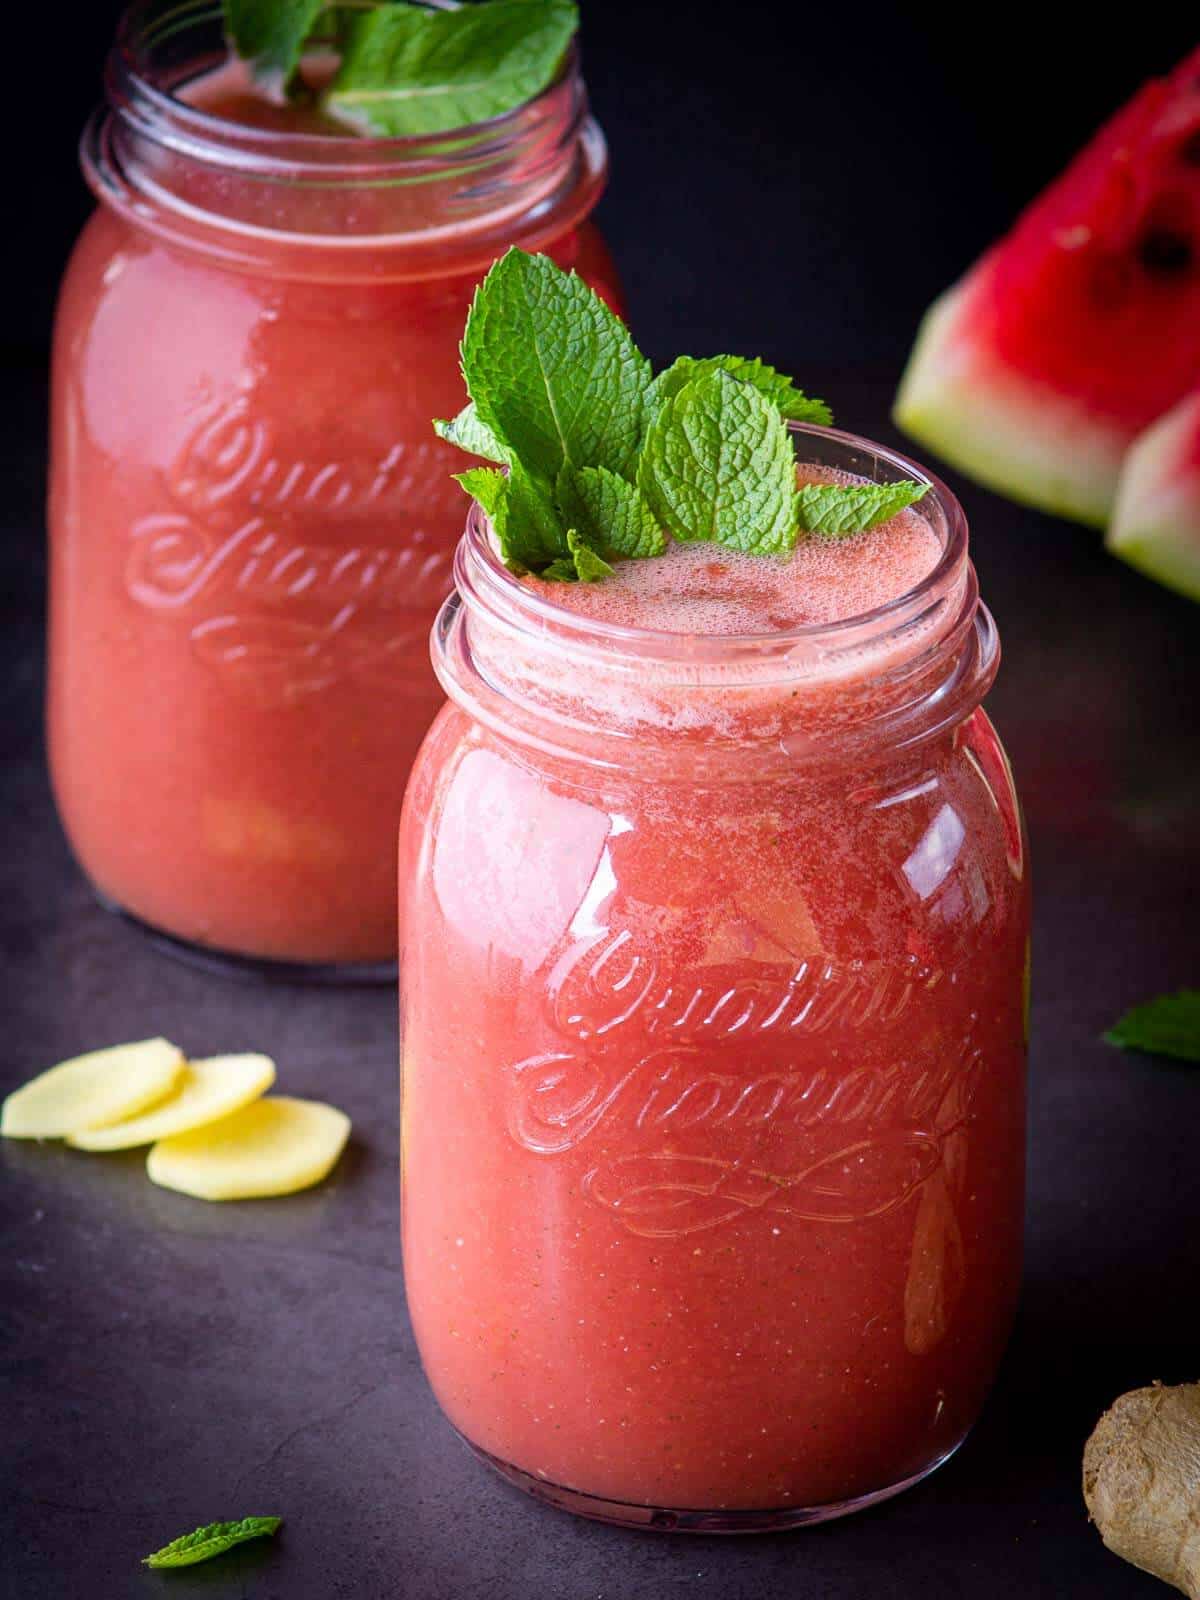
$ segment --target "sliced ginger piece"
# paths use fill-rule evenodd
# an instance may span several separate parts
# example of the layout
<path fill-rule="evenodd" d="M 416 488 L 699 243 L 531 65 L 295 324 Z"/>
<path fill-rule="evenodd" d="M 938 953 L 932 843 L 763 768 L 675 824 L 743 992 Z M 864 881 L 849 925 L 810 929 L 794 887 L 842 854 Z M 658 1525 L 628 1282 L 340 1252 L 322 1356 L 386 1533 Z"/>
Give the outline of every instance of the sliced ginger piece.
<path fill-rule="evenodd" d="M 338 1109 L 322 1103 L 282 1096 L 266 1096 L 218 1122 L 155 1143 L 147 1157 L 147 1173 L 154 1183 L 204 1200 L 221 1201 L 285 1195 L 313 1186 L 325 1178 L 339 1159 L 351 1131 L 350 1119 Z"/>
<path fill-rule="evenodd" d="M 83 1131 L 67 1138 L 71 1146 L 94 1152 L 124 1150 L 195 1130 L 232 1114 L 264 1095 L 276 1079 L 275 1063 L 262 1054 L 238 1054 L 186 1062 L 173 1093 L 142 1114 L 105 1127 Z"/>
<path fill-rule="evenodd" d="M 50 1068 L 9 1095 L 0 1110 L 0 1134 L 13 1138 L 61 1138 L 132 1118 L 169 1095 L 184 1071 L 184 1057 L 181 1051 L 162 1037 L 90 1052 Z"/>

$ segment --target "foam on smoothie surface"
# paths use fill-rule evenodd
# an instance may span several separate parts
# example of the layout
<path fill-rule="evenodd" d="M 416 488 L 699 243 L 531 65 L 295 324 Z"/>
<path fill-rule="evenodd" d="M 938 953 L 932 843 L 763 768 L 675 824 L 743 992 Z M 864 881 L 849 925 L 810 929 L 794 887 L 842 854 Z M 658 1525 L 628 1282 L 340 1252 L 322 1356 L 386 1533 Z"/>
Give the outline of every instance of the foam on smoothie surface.
<path fill-rule="evenodd" d="M 909 592 L 936 567 L 942 548 L 938 534 L 915 506 L 868 531 L 846 538 L 802 537 L 791 557 L 748 556 L 708 543 L 670 543 L 663 557 L 615 562 L 613 575 L 595 583 L 547 583 L 534 577 L 523 580 L 547 599 L 607 624 L 682 634 L 725 636 L 779 632 L 810 624 L 829 624 L 867 613 Z M 824 467 L 800 466 L 797 473 L 800 483 L 853 483 L 860 480 Z"/>

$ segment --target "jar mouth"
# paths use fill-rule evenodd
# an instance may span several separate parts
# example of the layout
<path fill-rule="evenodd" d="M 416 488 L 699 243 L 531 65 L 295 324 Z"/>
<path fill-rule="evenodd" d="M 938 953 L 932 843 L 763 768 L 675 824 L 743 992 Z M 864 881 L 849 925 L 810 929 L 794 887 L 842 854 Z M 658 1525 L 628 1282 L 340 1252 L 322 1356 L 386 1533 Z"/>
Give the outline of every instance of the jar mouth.
<path fill-rule="evenodd" d="M 589 114 L 577 40 L 573 41 L 553 82 L 531 100 L 489 120 L 428 135 L 388 137 L 250 126 L 188 102 L 179 89 L 230 63 L 218 0 L 136 0 L 122 20 L 105 71 L 106 106 L 89 122 L 80 148 L 84 174 L 98 198 L 137 227 L 225 265 L 283 278 L 314 281 L 414 281 L 483 271 L 511 244 L 535 251 L 570 233 L 594 208 L 607 178 L 607 154 L 602 134 Z"/>
<path fill-rule="evenodd" d="M 373 175 L 395 177 L 400 167 L 416 177 L 424 169 L 435 175 L 450 163 L 486 159 L 524 134 L 532 112 L 552 104 L 565 86 L 580 77 L 579 41 L 573 40 L 553 81 L 531 99 L 491 118 L 430 134 L 401 136 L 366 135 L 348 125 L 345 134 L 246 127 L 179 98 L 178 88 L 228 59 L 228 50 L 211 42 L 201 54 L 174 60 L 165 47 L 192 29 L 219 30 L 223 40 L 223 7 L 218 0 L 185 0 L 164 7 L 163 0 L 136 0 L 122 15 L 105 71 L 109 98 L 115 106 L 137 107 L 139 115 L 156 122 L 164 142 L 191 142 L 193 151 L 213 163 L 227 163 L 244 172 L 258 166 L 271 173 L 334 179 L 351 173 L 358 182 Z"/>
<path fill-rule="evenodd" d="M 969 558 L 966 520 L 955 496 L 938 478 L 900 453 L 840 430 L 789 423 L 798 458 L 881 482 L 914 480 L 927 488 L 919 508 L 941 543 L 937 561 L 918 582 L 880 606 L 835 621 L 806 623 L 765 633 L 684 634 L 596 619 L 540 594 L 505 569 L 482 511 L 473 505 L 455 557 L 456 592 L 442 609 L 431 640 L 435 671 L 451 699 L 495 731 L 550 754 L 623 770 L 634 759 L 724 783 L 749 770 L 788 772 L 855 749 L 863 753 L 909 749 L 955 727 L 977 707 L 994 678 L 999 659 L 998 639 Z"/>
<path fill-rule="evenodd" d="M 967 520 L 958 499 L 941 479 L 904 454 L 845 431 L 808 423 L 788 422 L 798 460 L 805 460 L 805 441 L 854 468 L 870 467 L 859 474 L 876 482 L 916 482 L 926 489 L 918 505 L 942 543 L 939 557 L 928 573 L 909 589 L 878 606 L 834 621 L 806 623 L 762 632 L 701 635 L 613 623 L 590 617 L 532 590 L 504 566 L 494 542 L 487 517 L 477 503 L 472 502 L 456 563 L 456 581 L 467 603 L 474 602 L 573 640 L 581 647 L 612 653 L 636 652 L 642 659 L 699 661 L 708 658 L 716 662 L 767 652 L 791 655 L 815 650 L 823 655 L 847 649 L 858 649 L 895 631 L 907 629 L 948 600 L 967 580 L 969 569 Z"/>

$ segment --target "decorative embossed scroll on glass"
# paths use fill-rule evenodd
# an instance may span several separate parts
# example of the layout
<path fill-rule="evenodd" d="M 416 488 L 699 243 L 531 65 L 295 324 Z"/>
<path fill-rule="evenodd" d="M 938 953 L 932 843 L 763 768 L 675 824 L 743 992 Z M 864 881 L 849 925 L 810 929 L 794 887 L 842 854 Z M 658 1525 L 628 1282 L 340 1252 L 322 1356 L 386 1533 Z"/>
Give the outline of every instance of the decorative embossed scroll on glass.
<path fill-rule="evenodd" d="M 270 422 L 240 401 L 212 408 L 162 482 L 163 501 L 174 509 L 150 512 L 133 523 L 125 578 L 130 598 L 150 611 L 175 613 L 195 655 L 230 687 L 265 709 L 294 702 L 346 679 L 368 692 L 403 689 L 407 682 L 424 693 L 428 679 L 422 651 L 430 614 L 450 587 L 450 553 L 437 535 L 439 519 L 453 513 L 436 442 L 395 442 L 376 460 L 298 459 L 280 449 Z M 390 529 L 416 521 L 404 541 L 373 544 L 332 540 L 334 530 L 370 529 L 372 515 Z"/>

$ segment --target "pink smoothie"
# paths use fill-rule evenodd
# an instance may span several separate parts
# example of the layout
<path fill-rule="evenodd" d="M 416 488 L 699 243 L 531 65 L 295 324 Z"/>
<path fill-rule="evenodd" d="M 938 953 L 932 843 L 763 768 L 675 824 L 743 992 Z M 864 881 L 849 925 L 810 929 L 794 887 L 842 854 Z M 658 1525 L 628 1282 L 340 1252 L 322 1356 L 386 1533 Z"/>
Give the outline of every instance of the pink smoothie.
<path fill-rule="evenodd" d="M 1023 1185 L 1023 1013 L 1029 895 L 1020 820 L 1004 754 L 975 694 L 945 727 L 914 743 L 886 721 L 915 691 L 937 707 L 936 685 L 948 682 L 949 608 L 843 650 L 798 637 L 769 659 L 738 655 L 734 637 L 856 617 L 919 587 L 941 560 L 944 539 L 919 508 L 846 542 L 806 541 L 785 561 L 676 544 L 661 559 L 627 562 L 597 585 L 519 582 L 521 623 L 504 631 L 471 598 L 440 658 L 451 696 L 415 767 L 402 828 L 404 1229 L 407 1294 L 426 1370 L 451 1421 L 492 1458 L 561 1501 L 585 1495 L 596 1514 L 637 1521 L 636 1507 L 791 1518 L 846 1509 L 921 1476 L 957 1445 L 980 1408 L 1009 1327 L 1019 1275 Z M 646 629 L 632 669 L 603 628 Z M 554 642 L 555 618 L 595 623 Z"/>
<path fill-rule="evenodd" d="M 154 928 L 212 950 L 299 963 L 374 964 L 394 960 L 396 819 L 410 764 L 443 698 L 429 666 L 428 631 L 451 584 L 450 565 L 463 517 L 458 451 L 434 437 L 430 419 L 454 414 L 465 400 L 456 351 L 473 293 L 492 261 L 514 242 L 545 251 L 619 305 L 611 261 L 597 231 L 583 219 L 603 179 L 603 144 L 562 105 L 541 103 L 537 116 L 563 131 L 559 162 L 539 161 L 532 193 L 520 170 L 493 177 L 471 211 L 459 176 L 414 183 L 406 156 L 391 155 L 393 182 L 374 182 L 364 140 L 308 138 L 333 131 L 311 107 L 275 104 L 234 64 L 191 82 L 186 100 L 210 114 L 208 125 L 169 100 L 170 144 L 139 135 L 122 163 L 123 187 L 92 176 L 103 202 L 81 237 L 62 289 L 55 350 L 51 484 L 50 751 L 59 810 L 83 870 L 104 895 Z M 571 160 L 574 139 L 595 139 L 593 158 Z M 112 119 L 112 139 L 129 138 L 128 124 Z"/>
<path fill-rule="evenodd" d="M 535 585 L 546 598 L 585 616 L 613 625 L 709 637 L 776 633 L 807 625 L 826 625 L 868 613 L 912 589 L 933 570 L 941 553 L 941 541 L 916 505 L 868 532 L 843 539 L 802 538 L 790 558 L 745 556 L 709 543 L 670 543 L 664 558 L 616 562 L 613 576 L 597 583 Z M 799 474 L 801 482 L 836 481 L 839 475 L 809 467 Z"/>

